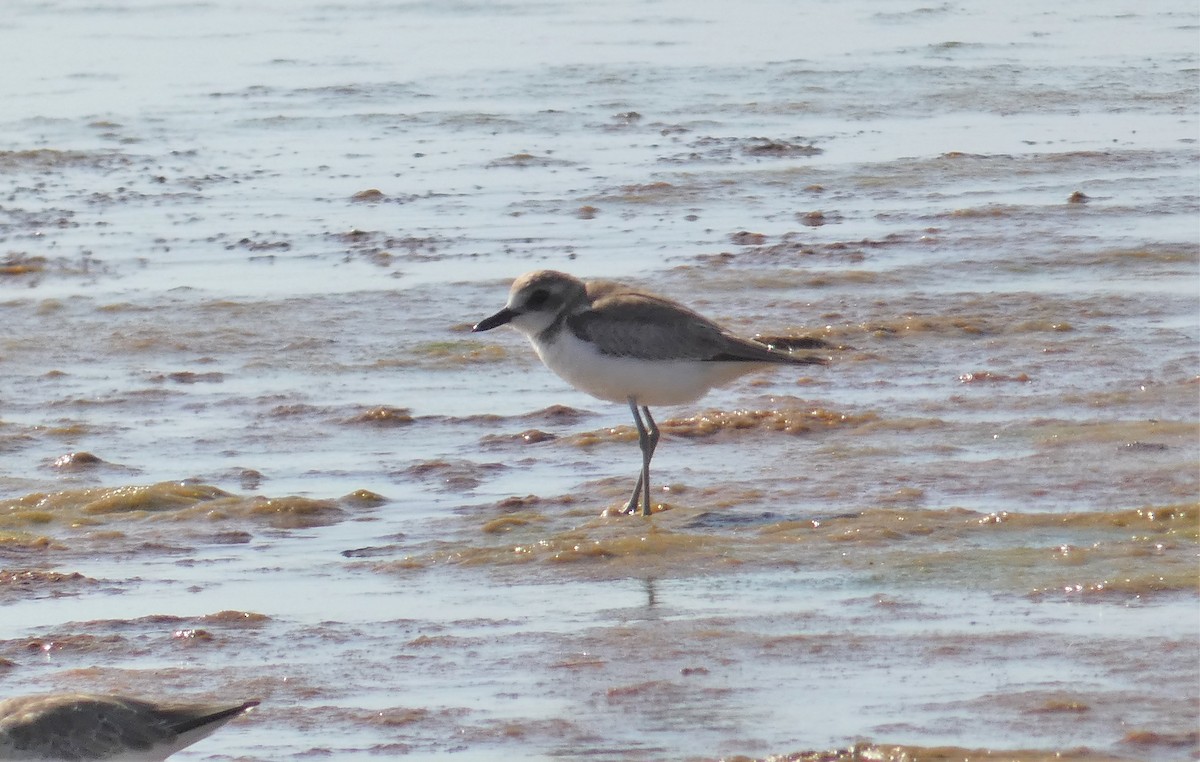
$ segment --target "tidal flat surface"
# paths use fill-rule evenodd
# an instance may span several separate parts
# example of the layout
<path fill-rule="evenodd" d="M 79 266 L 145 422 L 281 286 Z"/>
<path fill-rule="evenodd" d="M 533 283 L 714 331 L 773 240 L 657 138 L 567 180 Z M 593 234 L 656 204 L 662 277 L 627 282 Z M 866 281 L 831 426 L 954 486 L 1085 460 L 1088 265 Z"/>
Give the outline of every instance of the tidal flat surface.
<path fill-rule="evenodd" d="M 261 698 L 264 704 L 177 759 L 576 759 L 597 760 L 836 759 L 1177 760 L 1200 756 L 1200 211 L 1198 14 L 1194 3 L 816 3 L 558 2 L 14 2 L 0 21 L 0 46 L 17 65 L 0 67 L 0 619 L 0 695 L 69 690 L 174 698 Z M 654 460 L 654 516 L 602 516 L 625 501 L 641 461 L 627 408 L 588 398 L 551 375 L 515 331 L 470 334 L 471 324 L 502 306 L 512 277 L 541 266 L 628 281 L 675 297 L 742 334 L 828 356 L 830 365 L 754 375 L 691 406 L 655 410 L 665 435 Z"/>

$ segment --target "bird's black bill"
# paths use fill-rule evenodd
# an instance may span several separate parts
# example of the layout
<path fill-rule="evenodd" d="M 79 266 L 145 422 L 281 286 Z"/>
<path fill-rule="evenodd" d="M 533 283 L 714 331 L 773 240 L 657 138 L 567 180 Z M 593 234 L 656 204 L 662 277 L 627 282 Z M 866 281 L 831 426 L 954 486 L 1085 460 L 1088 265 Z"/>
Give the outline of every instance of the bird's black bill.
<path fill-rule="evenodd" d="M 506 307 L 493 315 L 482 320 L 473 326 L 472 331 L 477 332 L 487 331 L 508 323 L 516 316 L 515 312 Z"/>

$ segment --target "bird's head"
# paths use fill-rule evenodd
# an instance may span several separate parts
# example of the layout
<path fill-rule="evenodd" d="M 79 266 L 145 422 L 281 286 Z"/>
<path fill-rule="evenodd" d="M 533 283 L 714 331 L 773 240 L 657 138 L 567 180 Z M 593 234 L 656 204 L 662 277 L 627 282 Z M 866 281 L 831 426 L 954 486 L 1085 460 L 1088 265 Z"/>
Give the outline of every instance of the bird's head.
<path fill-rule="evenodd" d="M 480 321 L 471 329 L 475 332 L 487 331 L 508 323 L 528 336 L 533 336 L 545 330 L 565 311 L 569 311 L 587 299 L 586 287 L 583 281 L 568 274 L 550 270 L 540 270 L 525 274 L 515 280 L 511 288 L 506 306 L 498 312 Z"/>

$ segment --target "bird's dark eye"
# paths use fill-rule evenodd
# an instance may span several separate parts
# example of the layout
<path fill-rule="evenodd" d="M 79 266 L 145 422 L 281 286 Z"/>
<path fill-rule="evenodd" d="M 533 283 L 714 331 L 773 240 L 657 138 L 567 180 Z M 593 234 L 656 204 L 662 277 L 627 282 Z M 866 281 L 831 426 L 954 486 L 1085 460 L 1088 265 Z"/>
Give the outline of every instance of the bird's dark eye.
<path fill-rule="evenodd" d="M 550 295 L 548 291 L 544 289 L 537 289 L 528 298 L 525 305 L 528 309 L 536 310 L 545 305 Z"/>

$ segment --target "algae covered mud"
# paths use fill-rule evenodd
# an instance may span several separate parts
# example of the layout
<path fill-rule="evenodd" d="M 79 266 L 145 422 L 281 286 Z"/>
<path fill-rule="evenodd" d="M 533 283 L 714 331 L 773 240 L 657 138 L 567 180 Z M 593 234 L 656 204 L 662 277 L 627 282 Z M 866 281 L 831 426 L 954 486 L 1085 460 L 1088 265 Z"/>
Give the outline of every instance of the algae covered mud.
<path fill-rule="evenodd" d="M 63 690 L 264 702 L 178 759 L 396 758 L 653 760 L 776 759 L 1192 759 L 1199 753 L 1200 603 L 1197 586 L 1200 473 L 1200 302 L 1196 10 L 1190 3 L 953 5 L 764 2 L 732 10 L 680 2 L 416 4 L 412 3 L 10 3 L 0 46 L 29 64 L 0 74 L 0 694 Z M 829 367 L 754 375 L 691 406 L 655 411 L 665 436 L 655 457 L 654 517 L 602 517 L 626 499 L 640 461 L 627 409 L 584 397 L 547 372 L 514 332 L 471 335 L 470 324 L 501 306 L 511 277 L 539 266 L 627 280 L 677 298 L 740 333 L 830 357 Z"/>

